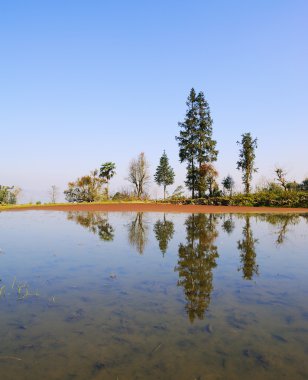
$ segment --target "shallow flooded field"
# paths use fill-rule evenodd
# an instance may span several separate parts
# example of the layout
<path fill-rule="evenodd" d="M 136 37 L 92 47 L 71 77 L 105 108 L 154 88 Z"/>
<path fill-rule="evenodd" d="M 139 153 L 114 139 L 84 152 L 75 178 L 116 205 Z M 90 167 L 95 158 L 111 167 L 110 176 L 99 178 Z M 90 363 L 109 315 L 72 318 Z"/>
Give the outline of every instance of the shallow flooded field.
<path fill-rule="evenodd" d="M 0 213 L 0 380 L 82 379 L 151 379 L 202 380 L 207 379 L 308 379 L 308 217 L 297 215 L 237 215 L 136 213 L 28 211 Z"/>

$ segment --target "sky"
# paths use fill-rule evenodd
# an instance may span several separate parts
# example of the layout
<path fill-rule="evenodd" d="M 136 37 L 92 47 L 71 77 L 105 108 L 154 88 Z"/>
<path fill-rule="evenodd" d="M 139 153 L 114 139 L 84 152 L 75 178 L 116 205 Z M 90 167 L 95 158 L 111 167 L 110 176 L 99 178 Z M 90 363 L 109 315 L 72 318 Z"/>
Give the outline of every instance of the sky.
<path fill-rule="evenodd" d="M 236 168 L 239 151 L 237 142 L 246 131 L 259 139 L 255 165 L 260 169 L 254 178 L 254 185 L 273 178 L 275 167 L 280 166 L 286 170 L 289 179 L 300 181 L 308 176 L 308 112 L 308 2 L 304 0 L 199 0 L 192 1 L 172 0 L 141 1 L 21 0 L 0 0 L 0 184 L 20 186 L 23 190 L 22 201 L 47 201 L 50 185 L 57 185 L 62 193 L 68 182 L 88 173 L 108 160 L 116 163 L 117 173 L 110 185 L 111 193 L 128 186 L 127 175 L 129 161 L 141 152 L 145 152 L 153 176 L 164 148 L 176 173 L 174 188 L 185 183 L 185 164 L 180 164 L 175 136 L 179 133 L 178 122 L 183 120 L 186 109 L 185 102 L 191 88 L 204 92 L 209 103 L 213 120 L 213 137 L 217 142 L 219 153 L 216 165 L 221 179 L 229 173 L 235 178 L 238 190 L 242 189 L 240 172 Z M 163 191 L 153 184 L 152 196 L 161 196 Z"/>

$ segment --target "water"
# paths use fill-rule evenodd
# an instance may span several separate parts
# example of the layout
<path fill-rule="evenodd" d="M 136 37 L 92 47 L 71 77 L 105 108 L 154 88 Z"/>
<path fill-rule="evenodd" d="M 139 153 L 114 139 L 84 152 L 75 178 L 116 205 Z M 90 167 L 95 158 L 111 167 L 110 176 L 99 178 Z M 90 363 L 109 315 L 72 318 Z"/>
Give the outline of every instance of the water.
<path fill-rule="evenodd" d="M 52 211 L 0 212 L 0 380 L 35 379 L 186 379 L 308 379 L 308 233 L 308 218 L 300 215 L 266 215 L 254 216 L 142 213 L 69 213 Z"/>

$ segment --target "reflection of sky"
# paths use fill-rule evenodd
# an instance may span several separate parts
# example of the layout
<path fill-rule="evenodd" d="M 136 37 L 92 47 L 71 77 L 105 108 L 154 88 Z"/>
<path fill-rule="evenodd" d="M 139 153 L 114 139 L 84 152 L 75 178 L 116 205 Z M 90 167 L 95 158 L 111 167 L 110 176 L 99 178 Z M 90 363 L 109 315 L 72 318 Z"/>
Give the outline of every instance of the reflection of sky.
<path fill-rule="evenodd" d="M 217 165 L 221 178 L 230 172 L 240 184 L 240 174 L 235 170 L 238 153 L 236 142 L 243 132 L 250 132 L 259 138 L 256 183 L 263 176 L 272 177 L 275 164 L 285 166 L 290 179 L 302 180 L 308 174 L 303 157 L 308 137 L 306 108 L 307 100 L 307 1 L 270 1 L 247 2 L 239 1 L 207 2 L 197 0 L 193 8 L 189 2 L 167 2 L 161 0 L 153 2 L 94 2 L 91 7 L 85 2 L 42 2 L 1 2 L 0 28 L 2 56 L 0 76 L 0 111 L 1 139 L 7 143 L 1 146 L 1 183 L 18 185 L 25 189 L 23 197 L 25 201 L 47 200 L 47 190 L 53 183 L 63 189 L 68 181 L 87 173 L 100 165 L 102 161 L 114 161 L 117 165 L 117 175 L 111 183 L 111 191 L 119 190 L 126 182 L 128 160 L 142 151 L 149 157 L 152 174 L 165 148 L 177 173 L 176 186 L 183 183 L 186 168 L 178 163 L 178 149 L 174 137 L 178 132 L 177 122 L 183 119 L 187 94 L 192 86 L 199 90 L 204 90 L 209 101 L 214 121 L 214 136 L 217 140 L 220 153 Z"/>
<path fill-rule="evenodd" d="M 153 231 L 154 224 L 158 219 L 163 220 L 163 214 L 157 213 L 144 213 L 142 219 L 147 231 L 147 242 L 142 257 L 138 254 L 135 247 L 129 244 L 128 236 L 129 226 L 137 214 L 131 213 L 102 213 L 114 230 L 114 242 L 105 242 L 82 226 L 72 221 L 68 221 L 65 212 L 31 211 L 26 212 L 6 212 L 0 214 L 0 249 L 6 253 L 0 256 L 3 270 L 14 275 L 19 271 L 26 273 L 32 269 L 43 267 L 55 257 L 68 267 L 81 265 L 96 265 L 114 267 L 120 266 L 132 268 L 135 266 L 144 272 L 153 273 L 152 265 L 157 268 L 162 264 L 166 270 L 170 271 L 169 275 L 176 277 L 173 271 L 177 260 L 179 243 L 186 244 L 186 227 L 184 223 L 189 214 L 165 214 L 167 220 L 174 223 L 174 234 L 168 245 L 167 253 L 163 259 Z M 277 246 L 276 242 L 280 226 L 274 226 L 251 216 L 250 223 L 254 238 L 259 240 L 255 245 L 256 253 L 256 259 L 260 269 L 260 278 L 281 272 L 296 271 L 296 277 L 304 274 L 306 270 L 307 258 L 306 252 L 307 236 L 307 222 L 303 219 L 296 225 L 290 225 L 283 244 Z M 218 279 L 221 276 L 236 277 L 240 276 L 237 270 L 239 266 L 239 252 L 237 248 L 237 242 L 243 238 L 242 231 L 245 224 L 245 217 L 238 219 L 235 215 L 231 216 L 235 224 L 234 231 L 229 235 L 222 229 L 223 215 L 217 215 L 217 230 L 219 234 L 213 244 L 218 247 L 219 258 L 217 259 L 218 267 L 214 270 Z"/>

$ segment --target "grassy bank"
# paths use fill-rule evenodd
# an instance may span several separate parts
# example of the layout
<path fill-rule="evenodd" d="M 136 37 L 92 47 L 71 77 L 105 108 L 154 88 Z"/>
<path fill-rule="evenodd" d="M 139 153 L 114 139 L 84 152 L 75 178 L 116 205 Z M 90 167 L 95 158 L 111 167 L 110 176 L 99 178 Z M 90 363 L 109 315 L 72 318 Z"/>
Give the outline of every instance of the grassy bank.
<path fill-rule="evenodd" d="M 260 192 L 248 195 L 244 194 L 238 194 L 231 196 L 223 196 L 192 199 L 182 199 L 166 200 L 165 203 L 180 204 L 193 204 L 197 205 L 220 206 L 239 206 L 262 207 L 273 207 L 304 208 L 308 208 L 308 192 L 303 192 L 290 191 L 286 192 L 275 193 L 265 192 Z"/>

